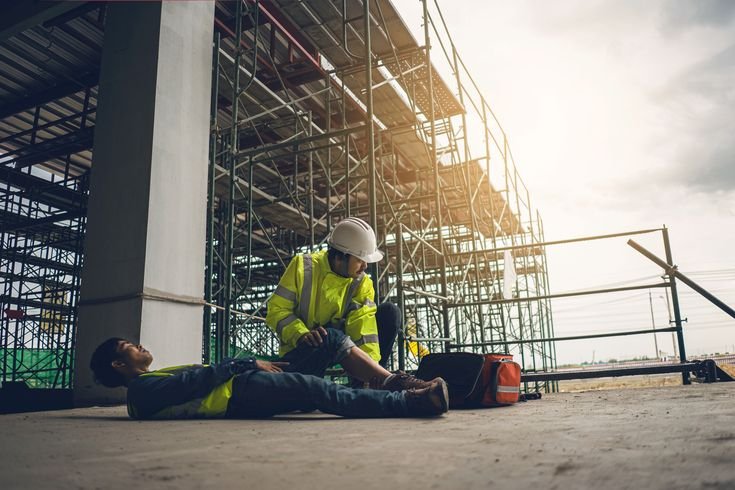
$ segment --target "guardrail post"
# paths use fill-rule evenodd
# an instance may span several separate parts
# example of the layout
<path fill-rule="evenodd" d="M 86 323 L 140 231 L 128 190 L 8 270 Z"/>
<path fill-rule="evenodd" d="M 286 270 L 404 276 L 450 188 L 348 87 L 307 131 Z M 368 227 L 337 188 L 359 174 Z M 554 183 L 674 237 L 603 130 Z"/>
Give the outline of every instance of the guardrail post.
<path fill-rule="evenodd" d="M 687 362 L 686 357 L 685 344 L 683 334 L 681 315 L 679 305 L 679 301 L 676 281 L 674 275 L 667 272 L 672 296 L 672 301 L 674 313 L 674 319 L 676 327 L 677 343 L 678 341 L 680 363 Z M 662 232 L 667 264 L 674 264 L 673 260 L 668 233 L 668 229 L 664 225 Z M 691 384 L 690 375 L 687 370 L 682 373 L 682 383 L 685 385 Z"/>

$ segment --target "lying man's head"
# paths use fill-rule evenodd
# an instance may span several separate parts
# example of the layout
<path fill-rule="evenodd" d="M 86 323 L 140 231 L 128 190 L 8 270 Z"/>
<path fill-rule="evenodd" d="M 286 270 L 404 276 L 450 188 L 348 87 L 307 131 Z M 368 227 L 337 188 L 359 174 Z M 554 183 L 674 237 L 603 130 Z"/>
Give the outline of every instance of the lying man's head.
<path fill-rule="evenodd" d="M 153 360 L 153 355 L 139 344 L 134 344 L 125 339 L 113 337 L 107 340 L 98 346 L 91 357 L 90 368 L 94 374 L 96 381 L 107 387 L 115 387 L 127 385 L 128 381 L 147 371 Z"/>

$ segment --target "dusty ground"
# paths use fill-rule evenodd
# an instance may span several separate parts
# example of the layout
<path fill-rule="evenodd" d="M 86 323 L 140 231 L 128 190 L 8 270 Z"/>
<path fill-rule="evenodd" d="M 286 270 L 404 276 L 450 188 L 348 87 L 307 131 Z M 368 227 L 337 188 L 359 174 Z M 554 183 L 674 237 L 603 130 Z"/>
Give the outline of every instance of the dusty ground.
<path fill-rule="evenodd" d="M 511 407 L 491 410 L 454 411 L 438 420 L 344 420 L 317 414 L 262 421 L 171 421 L 139 422 L 127 420 L 123 407 L 85 409 L 0 416 L 0 489 L 226 488 L 281 489 L 489 489 L 731 489 L 735 489 L 735 382 L 718 384 L 556 394 Z"/>
<path fill-rule="evenodd" d="M 660 375 L 632 376 L 609 378 L 599 378 L 559 381 L 559 392 L 575 393 L 593 390 L 615 390 L 637 388 L 646 388 L 670 386 L 680 386 L 682 383 L 682 378 L 680 374 L 664 374 Z"/>

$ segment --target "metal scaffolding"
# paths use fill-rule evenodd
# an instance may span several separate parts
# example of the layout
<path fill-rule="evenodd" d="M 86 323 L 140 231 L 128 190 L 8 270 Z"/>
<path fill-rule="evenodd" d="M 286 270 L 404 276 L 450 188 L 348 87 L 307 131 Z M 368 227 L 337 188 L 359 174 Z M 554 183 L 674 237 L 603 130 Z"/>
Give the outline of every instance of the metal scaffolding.
<path fill-rule="evenodd" d="M 465 66 L 436 5 L 424 1 L 422 43 L 416 40 L 391 3 L 386 0 L 217 3 L 214 72 L 210 166 L 209 237 L 205 299 L 215 307 L 205 310 L 205 359 L 247 352 L 272 356 L 278 344 L 263 322 L 266 301 L 293 254 L 321 248 L 333 224 L 346 216 L 362 217 L 374 227 L 387 259 L 371 269 L 379 302 L 389 301 L 399 304 L 407 317 L 394 361 L 395 367 L 414 369 L 423 353 L 456 349 L 484 352 L 489 342 L 554 338 L 549 300 L 515 301 L 522 298 L 542 297 L 548 294 L 548 279 L 543 241 L 543 224 L 516 167 L 505 133 Z M 509 344 L 527 371 L 555 368 L 554 342 Z M 438 64 L 449 66 L 454 75 L 450 84 L 439 75 Z"/>
<path fill-rule="evenodd" d="M 89 171 L 95 118 L 104 11 L 99 5 L 83 5 L 46 21 L 0 41 L 0 285 L 0 366 L 2 383 L 25 382 L 29 387 L 58 389 L 71 388 L 75 336 L 85 229 Z"/>
<path fill-rule="evenodd" d="M 3 226 L 0 235 L 0 275 L 2 279 L 2 301 L 3 315 L 0 321 L 0 360 L 4 381 L 24 381 L 31 387 L 54 388 L 67 388 L 71 386 L 76 315 L 76 307 L 79 295 L 83 237 L 86 218 L 86 179 L 64 176 L 47 180 L 19 170 L 6 171 L 7 180 L 0 184 L 0 209 L 3 219 Z"/>
<path fill-rule="evenodd" d="M 406 315 L 392 367 L 412 369 L 424 353 L 451 350 L 487 351 L 492 343 L 554 337 L 550 302 L 545 298 L 549 291 L 542 221 L 517 170 L 506 134 L 464 64 L 436 4 L 424 0 L 422 36 L 417 40 L 389 0 L 245 0 L 216 2 L 208 200 L 203 354 L 206 362 L 245 351 L 265 356 L 277 353 L 277 340 L 264 324 L 265 304 L 293 254 L 322 248 L 332 226 L 346 216 L 362 217 L 374 227 L 387 259 L 371 268 L 379 301 L 399 304 Z M 3 291 L 0 341 L 3 380 L 27 380 L 35 386 L 70 387 L 87 193 L 104 28 L 105 4 L 65 4 L 64 11 L 38 25 L 0 39 L 0 199 L 2 203 L 0 270 Z M 506 345 L 528 372 L 555 368 L 554 340 Z"/>

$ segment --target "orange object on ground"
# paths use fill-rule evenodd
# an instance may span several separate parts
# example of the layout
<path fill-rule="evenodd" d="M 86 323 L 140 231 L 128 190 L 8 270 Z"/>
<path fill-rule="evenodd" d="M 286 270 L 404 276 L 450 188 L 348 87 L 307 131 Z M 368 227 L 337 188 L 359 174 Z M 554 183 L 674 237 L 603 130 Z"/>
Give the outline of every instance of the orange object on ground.
<path fill-rule="evenodd" d="M 481 375 L 483 392 L 480 404 L 488 407 L 508 405 L 518 402 L 521 376 L 521 369 L 520 365 L 512 360 L 512 355 L 504 354 L 485 354 Z"/>

